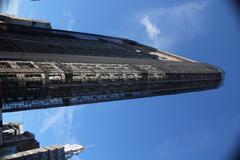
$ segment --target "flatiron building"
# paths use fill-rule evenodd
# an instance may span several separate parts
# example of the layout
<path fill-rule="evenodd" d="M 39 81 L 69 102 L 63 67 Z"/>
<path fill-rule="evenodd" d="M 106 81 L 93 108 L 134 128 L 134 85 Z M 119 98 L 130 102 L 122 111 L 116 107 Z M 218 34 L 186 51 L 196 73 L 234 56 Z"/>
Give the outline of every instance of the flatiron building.
<path fill-rule="evenodd" d="M 219 67 L 195 61 L 159 50 L 128 39 L 92 34 L 66 31 L 62 30 L 52 29 L 50 23 L 46 22 L 18 18 L 5 15 L 0 15 L 0 94 L 2 105 L 2 112 L 7 112 L 65 106 L 128 99 L 172 94 L 213 89 L 218 88 L 223 82 L 223 72 Z"/>

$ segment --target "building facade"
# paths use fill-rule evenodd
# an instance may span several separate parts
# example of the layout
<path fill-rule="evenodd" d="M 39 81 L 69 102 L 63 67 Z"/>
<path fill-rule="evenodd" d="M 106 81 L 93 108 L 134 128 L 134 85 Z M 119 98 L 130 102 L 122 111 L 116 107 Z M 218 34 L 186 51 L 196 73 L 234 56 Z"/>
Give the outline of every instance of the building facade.
<path fill-rule="evenodd" d="M 28 25 L 21 25 L 25 23 L 8 23 L 3 20 L 0 24 L 0 89 L 3 112 L 10 112 L 35 109 L 42 109 L 50 107 L 68 106 L 82 104 L 146 97 L 189 92 L 217 88 L 222 85 L 224 72 L 221 69 L 215 66 L 190 60 L 179 56 L 160 51 L 157 49 L 143 45 L 131 40 L 100 35 L 66 31 Z"/>
<path fill-rule="evenodd" d="M 21 124 L 19 123 L 6 123 L 8 124 L 4 124 L 2 128 L 2 144 L 0 150 L 0 157 L 7 155 L 25 151 L 34 149 L 39 148 L 39 144 L 35 138 L 34 134 L 33 134 L 29 132 L 28 131 L 24 132 Z"/>
<path fill-rule="evenodd" d="M 64 147 L 62 146 L 52 146 L 48 147 L 44 147 L 30 150 L 16 153 L 16 154 L 7 155 L 7 156 L 0 157 L 1 159 L 2 160 L 65 160 L 65 156 Z"/>

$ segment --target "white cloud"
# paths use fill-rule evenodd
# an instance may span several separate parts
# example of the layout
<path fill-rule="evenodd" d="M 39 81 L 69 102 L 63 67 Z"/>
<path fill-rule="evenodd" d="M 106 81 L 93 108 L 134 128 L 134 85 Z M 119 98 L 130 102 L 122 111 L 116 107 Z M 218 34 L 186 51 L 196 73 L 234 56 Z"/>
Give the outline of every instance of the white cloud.
<path fill-rule="evenodd" d="M 210 2 L 202 1 L 194 2 L 190 2 L 174 6 L 163 8 L 151 9 L 150 11 L 146 11 L 140 18 L 139 22 L 144 26 L 147 33 L 154 46 L 161 48 L 168 49 L 176 45 L 182 41 L 190 40 L 200 33 L 204 32 L 203 17 L 204 19 L 204 12 L 208 6 L 212 5 Z"/>
<path fill-rule="evenodd" d="M 153 39 L 157 38 L 160 33 L 159 27 L 158 29 L 157 26 L 152 22 L 151 21 L 149 17 L 148 16 L 144 16 L 141 20 L 141 22 L 145 27 L 146 31 L 151 39 L 153 40 Z"/>
<path fill-rule="evenodd" d="M 19 15 L 20 8 L 21 0 L 12 0 L 10 3 L 9 7 L 8 8 L 7 13 L 15 15 Z"/>
<path fill-rule="evenodd" d="M 42 115 L 42 119 L 44 119 L 44 120 L 39 130 L 39 136 L 41 136 L 44 134 L 50 134 L 51 131 L 52 133 L 52 134 L 56 135 L 55 139 L 58 139 L 59 143 L 62 144 L 75 144 L 79 143 L 76 136 L 74 136 L 74 132 L 73 131 L 75 125 L 79 126 L 80 124 L 80 120 L 79 122 L 78 120 L 76 125 L 74 121 L 74 112 L 76 112 L 76 108 L 74 107 L 65 107 L 63 108 L 58 108 L 50 109 L 43 112 L 46 112 Z M 78 112 L 83 110 L 83 108 L 77 108 Z"/>
<path fill-rule="evenodd" d="M 67 29 L 69 30 L 73 30 L 73 28 L 75 21 L 74 19 L 69 19 L 69 21 Z"/>
<path fill-rule="evenodd" d="M 0 12 L 7 13 L 13 15 L 19 15 L 20 10 L 21 0 L 0 0 Z"/>
<path fill-rule="evenodd" d="M 66 29 L 69 30 L 73 30 L 73 27 L 75 23 L 75 19 L 73 17 L 71 12 L 65 12 L 64 15 L 67 19 L 67 25 Z"/>
<path fill-rule="evenodd" d="M 60 108 L 55 114 L 51 114 L 51 111 L 50 113 L 46 113 L 46 118 L 45 118 L 41 129 L 40 130 L 40 135 L 44 133 L 50 128 L 51 128 L 51 127 L 56 125 L 56 123 L 58 123 L 64 119 L 64 108 Z"/>

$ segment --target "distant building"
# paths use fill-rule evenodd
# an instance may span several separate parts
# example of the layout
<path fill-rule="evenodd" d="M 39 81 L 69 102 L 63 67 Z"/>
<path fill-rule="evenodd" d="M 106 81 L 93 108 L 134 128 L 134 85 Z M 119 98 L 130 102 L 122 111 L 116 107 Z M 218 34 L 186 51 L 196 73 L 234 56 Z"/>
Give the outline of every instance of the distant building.
<path fill-rule="evenodd" d="M 65 157 L 64 147 L 62 146 L 52 146 L 50 147 L 45 147 L 34 149 L 28 151 L 20 152 L 15 154 L 9 155 L 2 157 L 0 157 L 1 160 L 63 160 L 67 159 Z"/>
<path fill-rule="evenodd" d="M 28 131 L 24 132 L 21 124 L 19 123 L 7 123 L 9 124 L 4 124 L 2 128 L 3 128 L 2 135 L 2 143 L 3 141 L 0 151 L 0 156 L 2 156 L 15 153 L 29 150 L 39 148 L 39 144 L 35 138 L 34 134 L 33 134 L 29 132 Z"/>
<path fill-rule="evenodd" d="M 76 155 L 82 152 L 84 148 L 83 146 L 79 145 L 75 145 L 59 146 L 55 145 L 57 146 L 44 147 L 21 152 L 15 154 L 9 155 L 2 157 L 1 158 L 0 156 L 1 160 L 68 160 L 72 158 L 72 156 Z"/>
<path fill-rule="evenodd" d="M 128 39 L 92 34 L 66 31 L 62 30 L 51 29 L 50 24 L 35 20 L 19 18 L 6 15 L 0 15 L 0 34 L 0 89 L 3 112 L 10 112 L 35 109 L 43 109 L 51 107 L 69 106 L 81 104 L 128 99 L 181 93 L 212 89 L 217 88 L 222 85 L 224 73 L 221 69 L 215 66 L 198 62 L 179 56 L 168 53 L 136 42 Z"/>
<path fill-rule="evenodd" d="M 28 132 L 29 131 L 24 132 L 21 124 L 19 123 L 9 123 L 3 125 L 3 136 L 2 145 L 0 145 L 0 160 L 66 160 L 71 159 L 72 156 L 77 155 L 83 151 L 84 147 L 80 145 L 77 144 L 73 145 L 56 145 L 48 147 L 42 147 L 40 148 L 39 144 L 32 133 Z"/>

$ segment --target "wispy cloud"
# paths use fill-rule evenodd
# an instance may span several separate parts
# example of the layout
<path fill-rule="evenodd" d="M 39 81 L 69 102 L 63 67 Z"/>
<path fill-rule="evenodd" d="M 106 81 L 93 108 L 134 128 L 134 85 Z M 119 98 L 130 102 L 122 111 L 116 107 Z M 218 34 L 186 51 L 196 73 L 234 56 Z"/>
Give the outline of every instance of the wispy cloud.
<path fill-rule="evenodd" d="M 158 29 L 157 26 L 150 20 L 149 16 L 145 16 L 141 19 L 141 23 L 145 26 L 146 32 L 147 32 L 149 37 L 153 40 L 156 38 L 157 38 L 160 33 L 159 27 Z"/>
<path fill-rule="evenodd" d="M 19 15 L 20 10 L 21 0 L 0 0 L 0 12 L 2 13 L 6 13 L 14 15 Z"/>
<path fill-rule="evenodd" d="M 188 40 L 200 33 L 204 31 L 203 19 L 205 15 L 204 14 L 205 9 L 212 4 L 211 2 L 201 1 L 197 1 L 199 2 L 193 1 L 195 2 L 190 2 L 174 6 L 163 8 L 152 9 L 146 12 L 140 17 L 139 21 L 144 27 L 148 36 L 152 42 L 154 46 L 166 49 L 168 49 L 177 44 L 183 40 Z"/>
<path fill-rule="evenodd" d="M 54 135 L 56 135 L 56 139 L 62 140 L 61 141 L 62 144 L 68 143 L 69 144 L 73 144 L 78 143 L 77 139 L 78 138 L 74 136 L 73 129 L 76 124 L 74 124 L 74 112 L 76 108 L 72 107 L 63 107 L 65 108 L 61 108 L 46 110 L 45 112 L 42 116 L 44 120 L 40 128 L 39 135 L 40 136 L 46 133 L 53 132 Z M 80 123 L 79 120 L 77 125 L 81 124 Z"/>
<path fill-rule="evenodd" d="M 66 29 L 69 30 L 73 30 L 74 25 L 75 23 L 75 19 L 73 17 L 71 12 L 65 12 L 64 15 L 67 19 L 67 24 Z"/>
<path fill-rule="evenodd" d="M 52 128 L 60 128 L 60 130 L 59 131 L 63 129 L 66 126 L 72 126 L 73 120 L 73 109 L 71 108 L 58 108 L 56 112 L 56 109 L 52 110 L 47 110 L 44 114 L 44 121 L 41 128 L 40 129 L 40 135 L 45 133 L 48 130 Z"/>
<path fill-rule="evenodd" d="M 46 132 L 47 130 L 53 126 L 55 126 L 58 122 L 63 120 L 64 118 L 64 109 L 62 108 L 60 109 L 54 114 L 48 113 L 47 111 L 46 115 L 45 113 L 46 117 L 40 130 L 40 135 Z"/>

